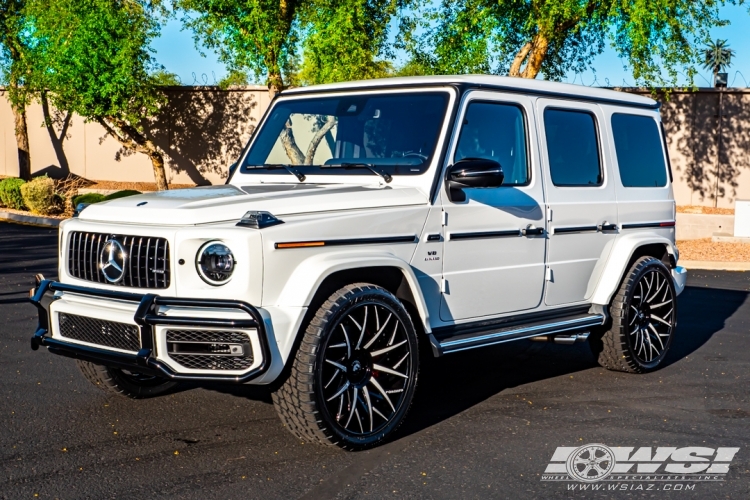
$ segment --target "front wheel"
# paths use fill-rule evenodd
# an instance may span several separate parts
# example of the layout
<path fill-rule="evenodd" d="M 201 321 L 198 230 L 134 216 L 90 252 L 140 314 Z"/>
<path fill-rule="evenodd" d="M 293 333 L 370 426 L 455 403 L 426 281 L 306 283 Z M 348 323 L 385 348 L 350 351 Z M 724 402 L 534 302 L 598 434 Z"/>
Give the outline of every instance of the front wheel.
<path fill-rule="evenodd" d="M 290 375 L 273 395 L 274 404 L 282 421 L 297 438 L 356 450 L 374 446 L 393 433 L 403 420 L 411 404 L 416 386 L 419 367 L 419 358 L 417 336 L 409 314 L 399 300 L 388 291 L 375 285 L 359 283 L 346 286 L 334 293 L 317 311 L 310 323 L 294 360 Z"/>
<path fill-rule="evenodd" d="M 146 375 L 116 368 L 104 366 L 81 360 L 76 360 L 77 366 L 85 378 L 94 385 L 102 389 L 120 396 L 136 399 L 142 399 L 164 395 L 171 392 L 178 386 L 178 382 L 171 381 L 154 376 Z"/>
<path fill-rule="evenodd" d="M 657 369 L 663 364 L 668 351 L 672 343 L 676 322 L 677 305 L 673 280 L 668 268 L 658 259 L 651 257 L 641 257 L 632 265 L 611 304 L 610 311 L 612 318 L 611 328 L 602 335 L 595 350 L 598 355 L 599 364 L 611 370 L 635 373 L 643 373 Z"/>

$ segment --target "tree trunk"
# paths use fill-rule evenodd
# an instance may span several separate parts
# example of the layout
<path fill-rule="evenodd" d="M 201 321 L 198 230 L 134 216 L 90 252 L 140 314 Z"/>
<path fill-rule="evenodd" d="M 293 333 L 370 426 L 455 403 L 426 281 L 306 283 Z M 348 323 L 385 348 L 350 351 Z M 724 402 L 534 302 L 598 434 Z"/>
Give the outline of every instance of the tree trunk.
<path fill-rule="evenodd" d="M 125 147 L 131 150 L 145 154 L 148 156 L 152 163 L 157 189 L 161 191 L 169 189 L 165 168 L 165 164 L 163 155 L 154 142 L 123 119 L 115 117 L 109 117 L 105 118 L 98 118 L 97 121 L 104 127 L 108 134 L 114 138 Z"/>
<path fill-rule="evenodd" d="M 527 57 L 529 52 L 533 46 L 532 42 L 527 42 L 518 52 L 515 57 L 509 71 L 509 76 L 514 77 L 521 77 L 521 66 L 523 62 Z"/>
<path fill-rule="evenodd" d="M 14 116 L 15 124 L 15 134 L 17 145 L 19 169 L 19 178 L 26 180 L 31 180 L 31 165 L 29 144 L 25 105 L 11 105 Z"/>
<path fill-rule="evenodd" d="M 304 164 L 305 156 L 296 143 L 292 128 L 292 124 L 290 120 L 287 120 L 285 127 L 280 134 L 281 141 L 288 158 L 293 165 L 300 165 Z"/>
<path fill-rule="evenodd" d="M 269 73 L 268 78 L 268 83 L 269 95 L 272 101 L 276 95 L 283 89 L 283 81 L 281 75 L 275 72 L 273 73 Z"/>
<path fill-rule="evenodd" d="M 59 138 L 54 126 L 55 122 L 59 120 L 60 115 L 56 115 L 54 120 L 50 109 L 46 91 L 42 91 L 40 97 L 42 106 L 44 121 L 61 169 L 62 173 L 66 175 L 70 174 L 69 164 L 63 147 L 63 143 L 66 138 L 69 125 L 72 118 L 72 114 L 69 110 L 63 119 Z"/>
<path fill-rule="evenodd" d="M 541 34 L 537 34 L 533 41 L 533 47 L 528 55 L 526 65 L 521 75 L 524 78 L 534 79 L 540 71 L 549 48 L 549 42 L 547 38 Z"/>
<path fill-rule="evenodd" d="M 549 40 L 544 35 L 537 33 L 532 40 L 526 43 L 517 53 L 509 69 L 509 76 L 535 79 L 540 71 L 549 49 Z M 524 62 L 525 66 L 522 69 Z"/>
<path fill-rule="evenodd" d="M 155 148 L 149 155 L 153 167 L 155 180 L 159 191 L 164 191 L 169 189 L 165 169 L 165 164 L 163 155 Z"/>

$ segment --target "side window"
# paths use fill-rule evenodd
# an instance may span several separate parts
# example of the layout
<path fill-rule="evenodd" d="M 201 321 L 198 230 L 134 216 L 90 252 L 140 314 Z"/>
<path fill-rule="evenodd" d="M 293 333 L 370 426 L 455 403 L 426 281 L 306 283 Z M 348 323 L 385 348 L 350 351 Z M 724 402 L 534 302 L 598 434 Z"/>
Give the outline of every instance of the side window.
<path fill-rule="evenodd" d="M 667 174 L 661 138 L 657 123 L 652 117 L 617 113 L 612 115 L 612 127 L 621 182 L 626 187 L 664 187 L 667 183 Z"/>
<path fill-rule="evenodd" d="M 522 110 L 517 105 L 483 102 L 471 102 L 468 107 L 460 134 L 454 160 L 456 161 L 466 158 L 485 158 L 494 160 L 500 163 L 505 176 L 503 185 L 524 185 L 529 182 L 524 115 Z"/>
<path fill-rule="evenodd" d="M 555 186 L 596 186 L 601 185 L 603 179 L 601 169 L 596 126 L 594 116 L 588 112 L 547 108 L 544 112 L 544 121 L 550 172 L 552 181 Z"/>

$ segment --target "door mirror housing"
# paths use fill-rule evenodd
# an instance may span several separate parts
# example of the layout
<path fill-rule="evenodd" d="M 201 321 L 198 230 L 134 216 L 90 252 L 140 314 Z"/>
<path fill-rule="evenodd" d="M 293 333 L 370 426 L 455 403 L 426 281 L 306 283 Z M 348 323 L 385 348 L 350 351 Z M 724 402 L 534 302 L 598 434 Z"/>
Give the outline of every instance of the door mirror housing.
<path fill-rule="evenodd" d="M 504 174 L 500 163 L 494 160 L 481 158 L 465 158 L 458 161 L 448 168 L 447 182 L 449 189 L 449 195 L 451 200 L 456 202 L 465 201 L 466 197 L 462 189 L 467 187 L 480 188 L 491 188 L 501 186 L 504 180 Z"/>
<path fill-rule="evenodd" d="M 228 168 L 228 173 L 227 178 L 225 184 L 228 184 L 236 170 L 239 165 L 239 162 L 233 162 Z"/>

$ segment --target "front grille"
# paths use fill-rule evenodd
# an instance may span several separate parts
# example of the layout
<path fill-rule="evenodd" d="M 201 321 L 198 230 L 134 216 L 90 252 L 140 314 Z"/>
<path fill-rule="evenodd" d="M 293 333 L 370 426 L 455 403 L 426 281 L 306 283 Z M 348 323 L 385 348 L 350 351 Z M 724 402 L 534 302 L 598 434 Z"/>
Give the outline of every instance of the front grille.
<path fill-rule="evenodd" d="M 140 347 L 140 341 L 138 327 L 134 325 L 96 319 L 65 313 L 59 313 L 60 334 L 64 337 L 94 344 L 131 351 L 138 351 Z"/>
<path fill-rule="evenodd" d="M 189 369 L 212 370 L 241 370 L 250 368 L 253 363 L 253 354 L 248 335 L 242 332 L 231 331 L 166 330 L 166 340 L 169 357 L 184 367 Z M 238 352 L 231 353 L 232 346 Z"/>
<path fill-rule="evenodd" d="M 97 233 L 76 231 L 70 233 L 68 249 L 68 271 L 71 276 L 88 281 L 130 287 L 153 289 L 167 289 L 170 284 L 170 257 L 168 241 L 164 238 L 154 237 L 128 236 L 113 235 L 106 233 Z M 114 239 L 123 247 L 125 255 L 122 278 L 115 282 L 108 280 L 100 267 L 102 253 L 107 251 L 107 243 L 110 239 Z"/>

